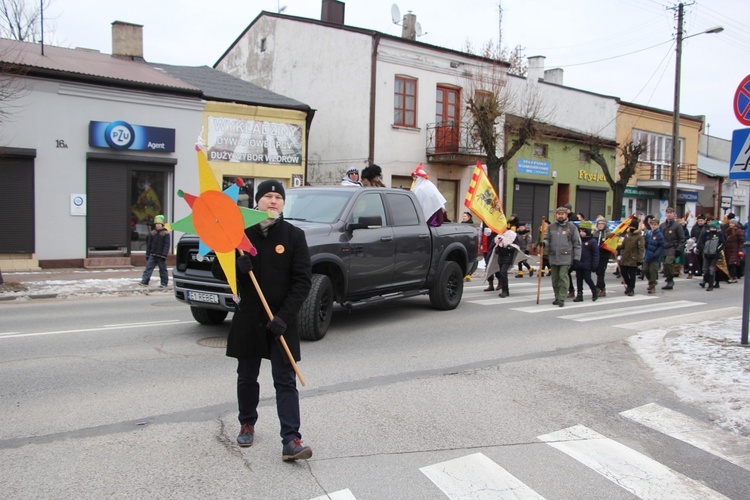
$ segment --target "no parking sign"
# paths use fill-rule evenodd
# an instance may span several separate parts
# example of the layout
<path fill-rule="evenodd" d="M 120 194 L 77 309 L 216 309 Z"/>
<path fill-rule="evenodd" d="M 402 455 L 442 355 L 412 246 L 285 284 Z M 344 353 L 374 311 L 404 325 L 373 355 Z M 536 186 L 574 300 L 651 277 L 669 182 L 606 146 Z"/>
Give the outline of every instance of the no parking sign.
<path fill-rule="evenodd" d="M 750 126 L 750 75 L 749 75 L 743 79 L 743 80 L 738 87 L 735 94 L 733 105 L 735 115 L 742 124 L 746 126 Z"/>

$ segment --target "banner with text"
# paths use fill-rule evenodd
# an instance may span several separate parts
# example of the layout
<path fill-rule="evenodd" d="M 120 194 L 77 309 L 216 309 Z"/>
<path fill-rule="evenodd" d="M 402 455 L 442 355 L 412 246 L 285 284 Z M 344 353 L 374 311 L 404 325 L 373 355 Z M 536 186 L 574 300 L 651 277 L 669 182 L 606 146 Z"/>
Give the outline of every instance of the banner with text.
<path fill-rule="evenodd" d="M 302 165 L 302 151 L 303 127 L 295 124 L 241 119 L 226 117 L 208 116 L 207 157 L 209 161 L 272 164 Z"/>

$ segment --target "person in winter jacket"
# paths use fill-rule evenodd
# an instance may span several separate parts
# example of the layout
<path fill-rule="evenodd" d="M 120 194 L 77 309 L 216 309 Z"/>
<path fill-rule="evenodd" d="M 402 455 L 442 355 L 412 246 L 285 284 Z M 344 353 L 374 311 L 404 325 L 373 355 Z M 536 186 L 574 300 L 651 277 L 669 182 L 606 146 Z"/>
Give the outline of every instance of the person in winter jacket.
<path fill-rule="evenodd" d="M 146 251 L 147 259 L 147 263 L 139 285 L 147 286 L 151 278 L 154 269 L 158 264 L 161 289 L 167 287 L 169 277 L 166 262 L 167 256 L 169 252 L 171 239 L 170 233 L 164 226 L 164 215 L 156 215 L 154 218 L 154 227 L 149 233 L 147 240 L 147 247 Z"/>
<path fill-rule="evenodd" d="M 620 265 L 622 277 L 626 286 L 625 294 L 633 297 L 636 278 L 636 270 L 641 263 L 642 265 L 645 248 L 644 238 L 639 228 L 639 221 L 634 218 L 619 245 L 622 251 Z"/>
<path fill-rule="evenodd" d="M 658 219 L 652 218 L 648 221 L 650 228 L 645 237 L 645 252 L 643 258 L 643 273 L 648 281 L 648 293 L 651 294 L 655 293 L 655 287 L 658 282 L 658 274 L 661 263 L 661 259 L 664 249 L 664 238 L 659 227 Z"/>
<path fill-rule="evenodd" d="M 518 246 L 522 255 L 529 255 L 530 248 L 532 243 L 532 237 L 528 228 L 523 222 L 518 222 L 518 227 L 517 231 L 518 239 Z M 524 274 L 523 268 L 525 267 L 528 273 L 529 277 L 533 277 L 534 269 L 529 264 L 527 259 L 523 259 L 521 255 L 522 260 L 518 260 L 518 273 L 516 274 L 516 278 L 523 278 Z"/>
<path fill-rule="evenodd" d="M 520 252 L 517 241 L 518 239 L 517 234 L 511 229 L 507 229 L 506 231 L 495 238 L 495 252 L 499 269 L 495 275 L 498 279 L 498 286 L 501 290 L 499 297 L 504 298 L 509 296 L 509 291 L 508 272 L 515 262 L 515 258 L 518 252 Z"/>
<path fill-rule="evenodd" d="M 362 179 L 361 184 L 365 187 L 386 187 L 382 180 L 382 170 L 380 166 L 374 164 L 363 169 L 362 174 Z"/>
<path fill-rule="evenodd" d="M 684 248 L 685 238 L 682 226 L 679 221 L 675 218 L 675 209 L 669 206 L 666 210 L 666 220 L 659 226 L 664 236 L 664 250 L 663 257 L 664 271 L 666 282 L 662 289 L 667 290 L 673 289 L 675 272 L 674 265 L 676 259 L 682 252 Z"/>
<path fill-rule="evenodd" d="M 548 256 L 551 268 L 552 284 L 556 298 L 553 304 L 563 308 L 569 287 L 569 269 L 580 261 L 581 255 L 581 242 L 577 227 L 568 220 L 568 209 L 564 207 L 558 207 L 555 212 L 555 223 L 551 224 L 545 233 L 543 243 L 545 252 Z"/>
<path fill-rule="evenodd" d="M 706 288 L 706 291 L 711 291 L 715 288 L 719 288 L 716 278 L 716 266 L 719 260 L 721 252 L 725 244 L 724 234 L 718 231 L 720 224 L 718 220 L 714 220 L 709 223 L 709 229 L 704 235 L 698 246 L 703 257 L 703 280 L 700 286 Z"/>
<path fill-rule="evenodd" d="M 739 272 L 741 262 L 741 258 L 740 254 L 743 250 L 743 246 L 745 241 L 743 231 L 737 219 L 729 219 L 728 226 L 725 235 L 725 240 L 724 255 L 727 262 L 729 274 L 729 283 L 736 283 Z"/>
<path fill-rule="evenodd" d="M 542 223 L 538 231 L 538 235 L 533 247 L 534 251 L 539 253 L 544 241 L 544 236 L 549 228 L 550 226 L 550 221 L 543 217 Z M 542 258 L 538 270 L 539 276 L 544 277 L 546 270 L 547 275 L 551 275 L 551 269 L 549 263 L 549 257 L 546 252 L 542 252 Z"/>
<path fill-rule="evenodd" d="M 482 222 L 482 250 L 486 270 L 493 251 L 494 250 L 496 233 Z M 495 291 L 494 282 L 494 275 L 490 274 L 487 278 L 488 283 L 488 287 L 484 289 L 485 292 L 490 291 Z"/>
<path fill-rule="evenodd" d="M 581 221 L 579 225 L 579 232 L 581 239 L 581 256 L 580 261 L 575 268 L 576 276 L 577 294 L 573 301 L 578 302 L 583 301 L 583 282 L 585 281 L 592 293 L 592 301 L 596 301 L 598 297 L 598 291 L 592 278 L 592 272 L 597 269 L 600 256 L 596 240 L 592 236 L 592 225 L 590 221 Z"/>
<path fill-rule="evenodd" d="M 703 236 L 708 230 L 707 220 L 705 215 L 699 214 L 696 218 L 696 222 L 693 226 L 690 232 L 690 237 L 693 238 L 697 245 L 701 240 L 702 240 Z M 701 275 L 702 273 L 703 262 L 702 259 L 702 255 L 699 251 L 694 253 L 698 261 L 698 265 L 696 275 Z"/>
<path fill-rule="evenodd" d="M 692 237 L 686 241 L 685 250 L 685 256 L 684 269 L 687 279 L 691 279 L 695 276 L 702 275 L 702 269 L 699 263 L 699 255 L 697 252 L 697 241 Z"/>
<path fill-rule="evenodd" d="M 279 217 L 271 217 L 246 229 L 245 234 L 257 251 L 255 257 L 245 253 L 236 259 L 237 280 L 239 299 L 232 319 L 228 337 L 226 355 L 237 359 L 237 394 L 241 429 L 237 439 L 239 446 L 248 447 L 253 444 L 260 397 L 258 378 L 262 359 L 269 359 L 276 395 L 275 399 L 282 443 L 282 459 L 288 461 L 311 458 L 312 449 L 302 443 L 300 431 L 300 408 L 295 371 L 279 341 L 282 335 L 295 361 L 300 361 L 300 339 L 297 327 L 297 315 L 311 288 L 311 262 L 304 232 L 283 219 L 285 192 L 283 185 L 274 178 L 259 183 L 255 197 L 259 210 L 275 212 Z M 270 321 L 262 298 L 248 274 L 252 271 L 274 318 Z M 217 279 L 227 279 L 217 259 L 213 263 L 212 272 Z"/>
<path fill-rule="evenodd" d="M 341 185 L 343 186 L 358 187 L 362 187 L 362 183 L 359 179 L 359 171 L 356 167 L 351 167 L 346 171 L 345 175 L 342 180 Z"/>
<path fill-rule="evenodd" d="M 607 222 L 604 216 L 599 216 L 596 220 L 596 226 L 592 233 L 593 236 L 596 241 L 597 248 L 600 250 L 599 255 L 599 262 L 596 271 L 596 281 L 597 293 L 599 297 L 606 296 L 606 290 L 605 277 L 608 263 L 612 254 L 607 250 L 601 248 L 601 246 L 608 237 L 610 236 L 611 232 L 607 226 Z"/>

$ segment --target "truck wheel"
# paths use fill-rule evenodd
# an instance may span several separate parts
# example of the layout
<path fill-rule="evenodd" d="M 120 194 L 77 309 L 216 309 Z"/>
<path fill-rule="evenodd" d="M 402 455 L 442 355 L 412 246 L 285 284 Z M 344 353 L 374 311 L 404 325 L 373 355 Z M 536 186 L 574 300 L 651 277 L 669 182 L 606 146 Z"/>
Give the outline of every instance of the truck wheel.
<path fill-rule="evenodd" d="M 331 281 L 328 276 L 319 274 L 312 274 L 312 287 L 298 314 L 298 321 L 300 337 L 302 339 L 314 341 L 320 340 L 325 336 L 330 325 L 334 301 L 334 293 Z"/>
<path fill-rule="evenodd" d="M 228 315 L 227 311 L 200 308 L 192 306 L 190 307 L 193 318 L 199 323 L 206 325 L 216 325 L 222 323 Z"/>
<path fill-rule="evenodd" d="M 434 308 L 441 310 L 451 310 L 456 308 L 460 302 L 462 297 L 464 278 L 460 266 L 456 263 L 452 261 L 447 261 L 442 266 L 436 278 L 434 283 L 430 288 L 429 296 L 431 304 Z"/>

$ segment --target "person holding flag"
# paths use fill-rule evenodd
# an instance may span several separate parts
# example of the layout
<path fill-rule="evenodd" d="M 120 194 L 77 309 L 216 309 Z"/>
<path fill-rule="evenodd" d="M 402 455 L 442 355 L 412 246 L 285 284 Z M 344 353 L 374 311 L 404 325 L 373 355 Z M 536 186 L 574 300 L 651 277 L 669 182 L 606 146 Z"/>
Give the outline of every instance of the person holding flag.
<path fill-rule="evenodd" d="M 596 241 L 599 251 L 599 260 L 596 271 L 596 283 L 597 293 L 599 297 L 606 296 L 606 290 L 605 277 L 607 268 L 611 254 L 609 251 L 601 249 L 602 244 L 605 242 L 610 235 L 610 231 L 607 225 L 606 217 L 599 215 L 596 220 L 596 226 L 593 232 L 593 236 Z"/>

